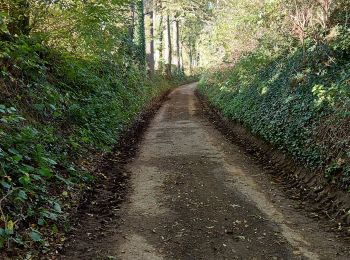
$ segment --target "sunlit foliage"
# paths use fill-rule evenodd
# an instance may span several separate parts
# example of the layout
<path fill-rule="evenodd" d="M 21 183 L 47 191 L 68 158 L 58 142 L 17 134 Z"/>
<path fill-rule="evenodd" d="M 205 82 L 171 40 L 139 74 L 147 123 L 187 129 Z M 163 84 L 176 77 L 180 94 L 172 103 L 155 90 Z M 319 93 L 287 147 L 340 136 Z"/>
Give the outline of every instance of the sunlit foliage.
<path fill-rule="evenodd" d="M 68 212 L 79 203 L 79 195 L 86 185 L 94 179 L 93 171 L 89 168 L 91 155 L 111 151 L 118 140 L 118 136 L 134 121 L 139 113 L 151 100 L 170 88 L 174 82 L 167 81 L 160 75 L 147 76 L 145 65 L 145 49 L 143 21 L 143 1 L 103 0 L 76 1 L 72 0 L 0 0 L 0 201 L 0 258 L 4 257 L 35 258 L 39 252 L 46 254 L 54 244 L 62 244 L 65 239 L 65 232 L 69 230 Z M 134 5 L 138 6 L 131 16 L 131 10 Z"/>
<path fill-rule="evenodd" d="M 239 121 L 261 137 L 287 152 L 300 162 L 307 165 L 339 187 L 346 190 L 350 190 L 350 155 L 349 151 L 350 93 L 350 32 L 349 13 L 350 3 L 346 1 L 318 0 L 310 1 L 256 1 L 255 6 L 250 5 L 253 1 L 238 1 L 228 1 L 237 8 L 227 9 L 229 14 L 218 17 L 221 21 L 208 31 L 208 39 L 212 39 L 212 35 L 222 35 L 219 41 L 213 40 L 210 45 L 210 57 L 214 57 L 213 46 L 217 44 L 221 60 L 231 65 L 217 70 L 213 73 L 207 72 L 201 83 L 201 92 L 208 96 L 211 102 L 220 109 L 226 117 Z M 212 64 L 209 57 L 208 66 Z M 201 47 L 207 49 L 206 44 Z"/>

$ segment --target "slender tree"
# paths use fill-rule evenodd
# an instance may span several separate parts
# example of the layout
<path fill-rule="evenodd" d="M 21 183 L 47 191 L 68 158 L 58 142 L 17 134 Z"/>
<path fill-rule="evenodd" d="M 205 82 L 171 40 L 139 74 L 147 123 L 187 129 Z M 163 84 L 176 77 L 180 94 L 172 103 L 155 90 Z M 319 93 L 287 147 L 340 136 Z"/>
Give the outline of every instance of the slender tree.
<path fill-rule="evenodd" d="M 170 78 L 172 77 L 172 43 L 171 32 L 171 28 L 170 15 L 168 11 L 167 18 L 167 27 L 168 45 L 168 62 L 167 66 L 166 71 L 167 76 Z"/>
<path fill-rule="evenodd" d="M 158 68 L 161 73 L 163 73 L 164 69 L 164 59 L 163 55 L 164 43 L 164 18 L 163 5 L 161 0 L 159 3 L 159 11 L 160 15 L 159 28 L 158 30 L 159 34 L 159 45 L 158 49 L 159 53 L 159 57 Z"/>
<path fill-rule="evenodd" d="M 139 55 L 140 65 L 146 72 L 146 48 L 145 29 L 145 21 L 144 6 L 144 2 L 143 0 L 139 0 L 138 5 L 138 23 L 139 21 L 138 29 L 138 41 Z"/>
<path fill-rule="evenodd" d="M 179 72 L 181 69 L 181 65 L 180 48 L 180 21 L 178 20 L 176 20 L 176 47 L 177 63 L 177 68 Z"/>
<path fill-rule="evenodd" d="M 153 75 L 155 71 L 155 52 L 154 33 L 155 13 L 155 4 L 153 0 L 148 0 L 148 2 L 146 12 L 149 17 L 149 42 L 147 48 L 147 59 L 148 67 L 150 75 Z"/>

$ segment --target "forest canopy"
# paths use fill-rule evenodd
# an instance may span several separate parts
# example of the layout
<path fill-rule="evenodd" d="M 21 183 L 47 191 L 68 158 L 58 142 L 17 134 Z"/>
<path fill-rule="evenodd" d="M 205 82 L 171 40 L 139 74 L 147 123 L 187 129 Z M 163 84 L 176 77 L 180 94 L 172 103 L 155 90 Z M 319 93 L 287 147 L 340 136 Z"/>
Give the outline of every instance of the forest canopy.
<path fill-rule="evenodd" d="M 136 27 L 140 22 L 139 16 L 144 16 L 144 23 L 146 40 L 145 47 L 147 51 L 150 70 L 162 69 L 162 64 L 171 63 L 179 69 L 184 66 L 188 71 L 195 67 L 210 67 L 214 64 L 231 63 L 237 60 L 242 54 L 250 52 L 262 44 L 269 44 L 271 49 L 275 49 L 294 46 L 299 42 L 304 45 L 307 40 L 315 41 L 330 40 L 347 25 L 348 21 L 349 6 L 346 0 L 315 0 L 311 1 L 295 0 L 284 1 L 280 0 L 260 0 L 248 1 L 244 0 L 214 1 L 203 0 L 191 1 L 178 0 L 169 2 L 157 0 L 137 1 L 113 0 L 89 1 L 64 1 L 2 0 L 1 6 L 0 25 L 2 36 L 20 34 L 33 35 L 52 47 L 59 48 L 85 56 L 102 55 L 114 55 L 118 52 L 127 52 L 133 42 L 142 41 Z M 139 10 L 140 2 L 144 10 Z"/>

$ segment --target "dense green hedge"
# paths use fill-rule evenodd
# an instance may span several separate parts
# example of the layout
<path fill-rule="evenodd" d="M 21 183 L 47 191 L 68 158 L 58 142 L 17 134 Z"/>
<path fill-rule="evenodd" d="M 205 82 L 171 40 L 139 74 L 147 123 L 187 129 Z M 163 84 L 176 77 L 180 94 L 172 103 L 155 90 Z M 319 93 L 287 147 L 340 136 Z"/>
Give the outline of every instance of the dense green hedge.
<path fill-rule="evenodd" d="M 349 189 L 350 177 L 350 33 L 345 30 L 331 43 L 308 44 L 305 53 L 302 48 L 296 48 L 292 51 L 287 51 L 274 55 L 262 47 L 257 51 L 242 58 L 234 67 L 223 69 L 204 75 L 200 84 L 200 91 L 209 98 L 210 102 L 221 110 L 225 117 L 241 122 L 252 131 L 278 147 L 288 152 L 300 162 L 320 171 L 330 180 L 345 189 Z"/>
<path fill-rule="evenodd" d="M 11 248 L 15 245 L 27 249 L 41 248 L 45 250 L 52 239 L 60 239 L 59 235 L 65 227 L 66 210 L 74 203 L 74 193 L 93 177 L 87 169 L 83 169 L 84 162 L 92 151 L 108 151 L 115 145 L 122 130 L 134 121 L 139 112 L 155 97 L 170 88 L 175 82 L 170 83 L 161 77 L 148 78 L 135 62 L 125 60 L 125 56 L 117 56 L 98 60 L 76 57 L 62 51 L 58 52 L 24 38 L 9 42 L 0 42 L 0 71 L 2 75 L 0 81 L 0 230 L 0 248 L 5 247 Z"/>

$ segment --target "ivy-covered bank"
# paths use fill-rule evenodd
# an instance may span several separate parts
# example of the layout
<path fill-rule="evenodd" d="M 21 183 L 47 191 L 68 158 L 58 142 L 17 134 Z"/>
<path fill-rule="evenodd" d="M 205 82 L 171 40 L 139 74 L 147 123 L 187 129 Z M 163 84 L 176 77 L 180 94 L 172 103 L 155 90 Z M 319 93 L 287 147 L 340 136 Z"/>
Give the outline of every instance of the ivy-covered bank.
<path fill-rule="evenodd" d="M 25 251 L 48 248 L 50 241 L 62 242 L 59 236 L 69 226 L 66 221 L 67 211 L 75 202 L 75 195 L 84 188 L 84 184 L 95 177 L 83 165 L 92 152 L 103 152 L 111 150 L 118 140 L 119 134 L 133 122 L 139 113 L 151 100 L 177 84 L 176 80 L 170 82 L 157 75 L 149 79 L 137 63 L 124 61 L 118 56 L 107 59 L 79 58 L 64 52 L 57 52 L 27 38 L 23 37 L 14 41 L 0 42 L 0 59 L 1 65 L 0 94 L 0 248 L 16 252 L 21 248 Z"/>
<path fill-rule="evenodd" d="M 225 117 L 239 122 L 264 139 L 290 154 L 302 164 L 306 164 L 345 190 L 349 190 L 350 186 L 350 46 L 350 35 L 348 29 L 339 27 L 337 37 L 329 42 L 306 45 L 305 50 L 301 47 L 273 53 L 270 48 L 262 47 L 253 53 L 241 58 L 234 67 L 223 69 L 204 75 L 200 83 L 200 91 L 209 98 L 209 101 L 221 111 Z"/>

